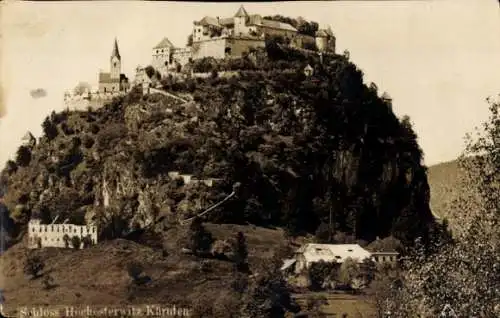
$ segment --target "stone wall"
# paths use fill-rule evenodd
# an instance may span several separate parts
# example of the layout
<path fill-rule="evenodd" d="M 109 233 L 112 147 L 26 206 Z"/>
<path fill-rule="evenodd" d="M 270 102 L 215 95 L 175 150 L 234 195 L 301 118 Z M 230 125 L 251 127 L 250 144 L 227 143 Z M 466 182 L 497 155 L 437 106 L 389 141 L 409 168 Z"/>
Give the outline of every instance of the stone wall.
<path fill-rule="evenodd" d="M 229 39 L 228 40 L 228 46 L 231 50 L 230 54 L 232 58 L 233 57 L 242 57 L 243 54 L 248 52 L 250 48 L 265 48 L 265 42 L 263 39 L 237 38 L 231 38 Z"/>
<path fill-rule="evenodd" d="M 99 108 L 103 106 L 107 103 L 111 102 L 114 97 L 118 97 L 126 94 L 126 92 L 104 93 L 95 92 L 93 93 L 86 93 L 78 95 L 65 95 L 64 100 L 65 106 L 71 110 L 85 110 L 89 107 L 95 109 Z"/>
<path fill-rule="evenodd" d="M 187 47 L 185 48 L 175 48 L 173 51 L 173 60 L 181 64 L 181 66 L 183 66 L 187 64 L 192 57 L 192 52 L 191 47 Z"/>
<path fill-rule="evenodd" d="M 225 56 L 225 50 L 227 43 L 227 38 L 218 38 L 216 39 L 212 39 L 193 43 L 192 50 L 192 55 L 193 59 L 200 59 L 206 57 L 212 57 L 218 59 L 223 59 Z"/>

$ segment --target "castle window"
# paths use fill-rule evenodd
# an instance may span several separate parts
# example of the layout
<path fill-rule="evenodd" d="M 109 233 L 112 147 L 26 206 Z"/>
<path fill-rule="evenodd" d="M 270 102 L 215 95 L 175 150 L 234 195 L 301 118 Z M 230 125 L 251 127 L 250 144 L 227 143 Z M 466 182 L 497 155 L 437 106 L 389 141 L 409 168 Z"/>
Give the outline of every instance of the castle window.
<path fill-rule="evenodd" d="M 35 232 L 35 228 L 32 228 L 32 232 Z"/>
<path fill-rule="evenodd" d="M 114 66 L 115 68 L 117 63 L 115 62 L 114 62 Z"/>

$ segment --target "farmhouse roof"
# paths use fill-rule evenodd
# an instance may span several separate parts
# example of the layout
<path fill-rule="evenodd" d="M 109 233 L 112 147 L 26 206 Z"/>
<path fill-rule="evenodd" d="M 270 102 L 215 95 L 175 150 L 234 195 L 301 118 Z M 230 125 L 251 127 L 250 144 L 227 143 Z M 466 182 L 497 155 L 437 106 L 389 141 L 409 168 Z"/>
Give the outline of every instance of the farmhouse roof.
<path fill-rule="evenodd" d="M 367 258 L 371 258 L 371 253 L 364 249 L 358 244 L 318 244 L 310 243 L 301 247 L 297 252 L 303 254 L 307 262 L 330 261 L 335 261 L 341 263 L 345 261 L 348 258 L 356 259 L 360 262 Z"/>
<path fill-rule="evenodd" d="M 174 46 L 170 41 L 169 39 L 165 37 L 152 49 L 167 48 L 173 48 Z"/>
<path fill-rule="evenodd" d="M 213 17 L 207 16 L 203 17 L 198 23 L 202 25 L 210 25 L 220 27 L 220 24 L 218 19 Z"/>

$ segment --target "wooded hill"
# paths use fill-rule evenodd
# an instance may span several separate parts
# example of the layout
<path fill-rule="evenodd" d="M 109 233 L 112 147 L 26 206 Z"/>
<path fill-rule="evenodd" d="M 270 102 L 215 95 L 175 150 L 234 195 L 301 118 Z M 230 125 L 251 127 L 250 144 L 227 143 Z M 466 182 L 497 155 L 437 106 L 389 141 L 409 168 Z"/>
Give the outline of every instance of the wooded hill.
<path fill-rule="evenodd" d="M 139 227 L 160 218 L 157 228 L 168 228 L 176 225 L 179 219 L 191 216 L 225 197 L 238 181 L 241 185 L 236 197 L 207 216 L 207 221 L 215 223 L 251 223 L 261 226 L 277 226 L 286 228 L 289 234 L 314 233 L 321 224 L 328 224 L 331 216 L 335 232 L 367 241 L 392 235 L 409 245 L 418 236 L 427 237 L 434 221 L 429 208 L 429 188 L 421 151 L 408 117 L 398 119 L 392 111 L 390 101 L 380 98 L 376 86 L 363 84 L 363 73 L 345 55 L 325 56 L 321 62 L 318 57 L 285 49 L 275 43 L 268 43 L 265 57 L 256 53 L 238 60 L 242 67 L 239 77 L 227 78 L 190 79 L 180 83 L 169 77 L 162 80 L 165 89 L 175 94 L 191 94 L 195 101 L 184 104 L 159 93 L 143 97 L 140 88 L 100 109 L 82 112 L 68 111 L 51 115 L 43 123 L 45 135 L 38 140 L 20 147 L 15 161 L 9 161 L 1 176 L 9 188 L 4 199 L 16 226 L 17 234 L 21 233 L 31 215 L 38 213 L 46 223 L 57 215 L 74 223 L 82 223 L 92 218 L 98 221 L 102 238 L 119 237 L 134 227 Z M 219 178 L 224 180 L 216 186 L 187 185 L 167 177 L 169 170 L 192 174 L 200 178 Z M 302 70 L 308 64 L 314 67 L 314 75 L 306 76 Z M 106 195 L 109 206 L 102 207 Z"/>

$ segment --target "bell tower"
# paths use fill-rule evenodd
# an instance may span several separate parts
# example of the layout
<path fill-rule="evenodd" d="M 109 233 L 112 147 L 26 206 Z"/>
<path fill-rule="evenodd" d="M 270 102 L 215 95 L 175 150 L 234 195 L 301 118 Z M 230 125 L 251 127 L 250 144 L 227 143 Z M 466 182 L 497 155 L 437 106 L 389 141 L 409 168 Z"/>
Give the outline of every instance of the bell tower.
<path fill-rule="evenodd" d="M 110 60 L 110 75 L 111 79 L 120 79 L 121 69 L 121 55 L 120 57 L 117 41 L 115 37 L 114 45 Z"/>

